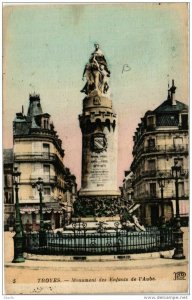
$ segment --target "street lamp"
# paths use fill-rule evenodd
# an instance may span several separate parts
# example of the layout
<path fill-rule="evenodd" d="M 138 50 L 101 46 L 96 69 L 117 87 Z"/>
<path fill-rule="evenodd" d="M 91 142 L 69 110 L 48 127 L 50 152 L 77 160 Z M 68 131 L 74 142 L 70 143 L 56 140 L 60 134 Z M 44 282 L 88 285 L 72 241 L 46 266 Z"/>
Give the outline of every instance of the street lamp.
<path fill-rule="evenodd" d="M 68 212 L 67 207 L 68 207 L 66 203 L 64 203 L 63 212 L 63 229 L 65 230 L 66 225 L 68 225 Z"/>
<path fill-rule="evenodd" d="M 174 165 L 171 169 L 172 169 L 172 176 L 175 180 L 176 202 L 176 208 L 175 227 L 175 233 L 174 231 L 175 239 L 175 250 L 173 255 L 172 258 L 177 259 L 184 259 L 185 257 L 183 253 L 183 233 L 181 229 L 180 217 L 179 204 L 178 186 L 178 182 L 179 178 L 181 175 L 181 166 L 178 165 L 178 160 L 175 160 Z"/>
<path fill-rule="evenodd" d="M 19 186 L 18 188 L 21 172 L 19 172 L 17 167 L 14 167 L 13 178 L 13 183 L 15 186 L 15 196 L 16 200 L 15 205 L 16 214 L 15 227 L 15 232 L 16 232 L 13 238 L 14 240 L 14 258 L 12 262 L 15 263 L 20 263 L 25 261 L 24 257 L 23 256 L 23 234 L 21 220 L 19 204 L 19 199 L 18 194 Z"/>
<path fill-rule="evenodd" d="M 158 179 L 158 183 L 160 188 L 161 194 L 161 224 L 164 228 L 165 223 L 164 208 L 164 198 L 163 194 L 165 185 L 165 178 L 162 173 L 161 175 L 160 173 L 160 178 Z"/>
<path fill-rule="evenodd" d="M 36 183 L 37 189 L 39 193 L 40 205 L 40 222 L 39 239 L 39 245 L 42 246 L 44 245 L 44 228 L 43 213 L 42 209 L 43 203 L 42 204 L 43 199 L 42 195 L 43 187 L 43 182 L 42 178 L 39 177 L 37 182 Z"/>

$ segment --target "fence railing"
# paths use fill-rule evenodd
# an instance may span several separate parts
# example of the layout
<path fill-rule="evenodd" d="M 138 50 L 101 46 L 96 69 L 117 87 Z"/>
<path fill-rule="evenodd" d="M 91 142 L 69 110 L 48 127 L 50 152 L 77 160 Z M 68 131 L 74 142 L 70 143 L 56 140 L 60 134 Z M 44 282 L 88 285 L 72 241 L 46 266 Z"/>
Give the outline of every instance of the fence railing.
<path fill-rule="evenodd" d="M 24 247 L 24 251 L 28 253 L 32 253 L 50 255 L 94 255 L 127 254 L 135 253 L 154 252 L 165 250 L 169 250 L 174 248 L 173 235 L 173 231 L 171 227 L 161 228 L 153 227 L 141 232 L 124 230 L 117 229 L 113 231 L 98 230 L 94 232 L 90 232 L 83 228 L 79 230 L 76 228 L 69 232 L 60 232 L 56 233 L 49 231 L 44 232 L 44 236 L 40 238 L 38 233 L 29 233 L 25 234 Z"/>

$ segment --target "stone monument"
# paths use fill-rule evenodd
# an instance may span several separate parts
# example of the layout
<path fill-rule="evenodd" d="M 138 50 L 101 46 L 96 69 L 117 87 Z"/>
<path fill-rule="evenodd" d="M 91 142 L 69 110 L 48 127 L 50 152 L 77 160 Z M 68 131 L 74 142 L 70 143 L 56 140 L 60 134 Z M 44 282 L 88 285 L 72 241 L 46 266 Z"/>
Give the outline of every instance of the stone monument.
<path fill-rule="evenodd" d="M 79 121 L 82 134 L 82 175 L 81 188 L 79 192 L 79 196 L 74 207 L 76 216 L 85 217 L 113 217 L 118 215 L 120 202 L 120 192 L 117 186 L 117 147 L 118 143 L 117 138 L 117 115 L 113 112 L 112 101 L 109 95 L 109 82 L 110 74 L 105 57 L 100 49 L 98 44 L 95 44 L 95 50 L 91 55 L 89 61 L 86 65 L 83 74 L 83 80 L 86 79 L 85 84 L 81 92 L 86 94 L 86 96 L 83 100 L 83 110 L 81 115 L 79 115 Z"/>

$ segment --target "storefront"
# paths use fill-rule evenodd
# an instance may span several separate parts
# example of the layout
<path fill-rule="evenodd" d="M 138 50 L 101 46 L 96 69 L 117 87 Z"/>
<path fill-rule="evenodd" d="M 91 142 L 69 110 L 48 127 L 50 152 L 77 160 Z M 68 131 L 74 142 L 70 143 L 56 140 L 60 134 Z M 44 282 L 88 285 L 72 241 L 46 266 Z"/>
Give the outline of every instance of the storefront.
<path fill-rule="evenodd" d="M 44 203 L 43 209 L 42 210 L 43 214 L 44 226 L 47 229 L 54 229 L 62 227 L 62 223 L 64 212 L 63 208 L 62 207 L 59 203 L 55 202 L 53 203 Z M 20 208 L 22 223 L 24 231 L 38 231 L 40 226 L 40 216 L 39 212 L 40 208 L 38 204 L 32 205 L 33 204 L 29 204 L 27 205 L 21 205 Z"/>

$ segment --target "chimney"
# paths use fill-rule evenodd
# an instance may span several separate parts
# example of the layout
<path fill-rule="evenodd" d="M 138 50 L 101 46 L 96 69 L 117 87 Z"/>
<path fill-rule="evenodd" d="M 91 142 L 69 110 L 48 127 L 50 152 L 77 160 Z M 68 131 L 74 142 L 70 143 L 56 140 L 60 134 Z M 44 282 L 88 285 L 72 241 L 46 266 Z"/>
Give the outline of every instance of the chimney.
<path fill-rule="evenodd" d="M 40 102 L 40 95 L 35 93 L 29 95 L 29 103 L 30 101 L 28 111 L 28 116 L 32 117 L 36 115 L 42 114 L 42 110 Z"/>
<path fill-rule="evenodd" d="M 176 88 L 174 84 L 174 80 L 172 80 L 172 85 L 169 91 L 171 92 L 171 103 L 172 105 L 176 105 L 175 94 L 175 92 Z"/>
<path fill-rule="evenodd" d="M 173 104 L 172 103 L 171 96 L 171 92 L 169 86 L 168 87 L 168 92 L 167 101 L 169 101 L 169 103 Z"/>

